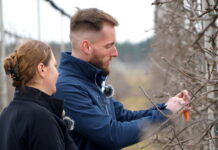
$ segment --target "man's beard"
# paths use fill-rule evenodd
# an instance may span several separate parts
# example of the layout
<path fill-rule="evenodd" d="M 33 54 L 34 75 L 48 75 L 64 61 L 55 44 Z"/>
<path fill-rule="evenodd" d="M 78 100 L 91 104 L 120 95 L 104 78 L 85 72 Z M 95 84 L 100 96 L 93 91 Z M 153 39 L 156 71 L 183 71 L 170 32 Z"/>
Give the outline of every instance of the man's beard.
<path fill-rule="evenodd" d="M 91 64 L 98 68 L 102 70 L 102 75 L 105 76 L 109 75 L 110 72 L 109 67 L 108 65 L 108 67 L 104 67 L 104 64 L 100 61 L 95 59 L 89 62 L 91 63 Z"/>

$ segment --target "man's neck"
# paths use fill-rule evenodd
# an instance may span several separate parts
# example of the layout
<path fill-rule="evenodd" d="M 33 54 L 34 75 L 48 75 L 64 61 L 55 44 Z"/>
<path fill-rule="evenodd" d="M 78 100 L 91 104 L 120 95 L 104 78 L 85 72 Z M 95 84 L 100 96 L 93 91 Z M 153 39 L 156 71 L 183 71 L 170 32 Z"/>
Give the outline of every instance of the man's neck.
<path fill-rule="evenodd" d="M 78 50 L 72 50 L 71 52 L 71 56 L 75 57 L 76 58 L 80 59 L 84 61 L 89 62 L 89 59 L 85 57 L 85 56 L 78 52 L 76 51 Z"/>

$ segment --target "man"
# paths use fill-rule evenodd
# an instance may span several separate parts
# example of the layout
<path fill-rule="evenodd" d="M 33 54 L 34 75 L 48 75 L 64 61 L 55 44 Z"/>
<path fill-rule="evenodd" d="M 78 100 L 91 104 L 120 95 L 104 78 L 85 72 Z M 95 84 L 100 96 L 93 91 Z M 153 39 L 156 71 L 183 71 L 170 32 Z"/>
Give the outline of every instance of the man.
<path fill-rule="evenodd" d="M 57 83 L 57 91 L 56 96 L 65 100 L 65 110 L 68 116 L 69 116 L 75 120 L 75 130 L 71 133 L 79 149 L 84 150 L 116 150 L 136 143 L 141 139 L 142 132 L 148 132 L 152 126 L 162 123 L 168 118 L 161 113 L 168 115 L 176 112 L 188 103 L 182 103 L 183 100 L 188 101 L 189 97 L 187 91 L 183 91 L 173 98 L 170 98 L 166 104 L 160 104 L 156 106 L 163 112 L 158 111 L 155 107 L 148 110 L 136 111 L 131 111 L 124 109 L 122 104 L 109 96 L 106 96 L 102 90 L 106 87 L 102 85 L 110 71 L 109 68 L 109 64 L 113 57 L 117 57 L 118 53 L 115 44 L 116 39 L 115 28 L 119 23 L 110 15 L 100 10 L 93 8 L 80 10 L 71 18 L 70 31 L 70 37 L 72 45 L 72 52 L 66 52 L 62 53 L 59 69 L 59 77 Z"/>

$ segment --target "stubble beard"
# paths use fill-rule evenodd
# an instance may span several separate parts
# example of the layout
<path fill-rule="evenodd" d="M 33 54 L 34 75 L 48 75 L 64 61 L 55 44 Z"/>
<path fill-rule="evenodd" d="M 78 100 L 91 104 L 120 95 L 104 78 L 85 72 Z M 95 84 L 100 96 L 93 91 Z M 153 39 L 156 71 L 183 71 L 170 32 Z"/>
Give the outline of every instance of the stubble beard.
<path fill-rule="evenodd" d="M 102 75 L 104 76 L 108 76 L 110 74 L 109 63 L 107 66 L 105 65 L 104 64 L 102 61 L 98 60 L 94 59 L 96 60 L 92 60 L 90 63 L 96 67 L 102 70 Z"/>

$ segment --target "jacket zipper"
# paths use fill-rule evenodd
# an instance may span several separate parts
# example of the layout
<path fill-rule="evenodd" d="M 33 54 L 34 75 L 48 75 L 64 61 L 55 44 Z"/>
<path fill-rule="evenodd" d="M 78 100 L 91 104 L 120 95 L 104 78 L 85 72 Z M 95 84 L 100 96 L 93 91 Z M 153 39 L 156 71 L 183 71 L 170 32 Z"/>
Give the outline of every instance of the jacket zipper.
<path fill-rule="evenodd" d="M 103 100 L 103 104 L 106 110 L 107 115 L 109 115 L 109 113 L 106 102 L 106 98 L 104 99 Z M 96 80 L 97 78 L 97 73 L 95 76 L 95 85 L 99 88 L 102 93 L 103 93 L 102 89 L 98 87 Z M 104 82 L 105 82 L 105 81 L 104 80 Z"/>

